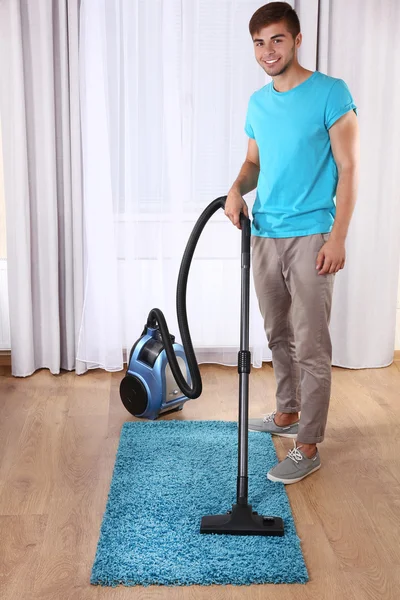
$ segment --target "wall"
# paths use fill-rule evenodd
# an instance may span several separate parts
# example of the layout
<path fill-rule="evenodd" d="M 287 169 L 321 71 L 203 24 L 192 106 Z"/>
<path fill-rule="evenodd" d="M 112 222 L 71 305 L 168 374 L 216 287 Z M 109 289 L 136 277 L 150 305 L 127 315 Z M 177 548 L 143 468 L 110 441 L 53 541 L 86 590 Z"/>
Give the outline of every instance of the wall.
<path fill-rule="evenodd" d="M 5 216 L 5 204 L 4 191 L 3 168 L 2 141 L 1 130 L 1 120 L 0 123 L 0 260 L 6 258 L 6 239 Z"/>
<path fill-rule="evenodd" d="M 397 300 L 397 313 L 396 328 L 395 349 L 395 350 L 400 351 L 400 270 L 399 273 L 398 293 Z"/>
<path fill-rule="evenodd" d="M 4 183 L 3 172 L 3 161 L 1 137 L 1 121 L 0 123 L 0 351 L 9 350 L 11 345 L 10 340 L 9 315 L 8 290 L 7 273 L 7 267 L 6 234 L 5 211 Z"/>

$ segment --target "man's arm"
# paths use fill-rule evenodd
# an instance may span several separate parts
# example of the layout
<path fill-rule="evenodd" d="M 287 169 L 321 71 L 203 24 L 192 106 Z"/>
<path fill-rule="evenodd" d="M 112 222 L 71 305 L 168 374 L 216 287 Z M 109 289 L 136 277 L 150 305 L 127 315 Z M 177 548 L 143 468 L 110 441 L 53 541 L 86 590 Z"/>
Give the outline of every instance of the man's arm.
<path fill-rule="evenodd" d="M 358 184 L 359 156 L 359 133 L 357 115 L 352 111 L 340 117 L 329 130 L 332 150 L 338 170 L 338 183 L 336 193 L 336 215 L 330 237 L 318 254 L 316 264 L 318 275 L 333 274 L 344 268 L 346 255 L 345 246 L 345 241 L 356 200 Z"/>
<path fill-rule="evenodd" d="M 257 186 L 260 168 L 259 153 L 258 146 L 255 139 L 249 138 L 247 155 L 239 174 L 232 186 L 230 190 L 236 190 L 239 194 L 243 196 L 256 188 Z"/>
<path fill-rule="evenodd" d="M 337 120 L 329 130 L 331 145 L 333 154 L 338 170 L 338 183 L 336 193 L 336 215 L 330 238 L 336 240 L 345 241 L 348 231 L 349 224 L 354 210 L 356 200 L 358 185 L 359 163 L 359 133 L 358 120 L 354 111 L 350 111 Z"/>
<path fill-rule="evenodd" d="M 259 152 L 255 139 L 249 138 L 248 149 L 247 155 L 239 174 L 232 186 L 228 194 L 225 204 L 225 214 L 238 229 L 241 229 L 240 220 L 240 212 L 243 212 L 248 218 L 248 207 L 242 196 L 256 188 L 258 181 L 260 171 Z"/>

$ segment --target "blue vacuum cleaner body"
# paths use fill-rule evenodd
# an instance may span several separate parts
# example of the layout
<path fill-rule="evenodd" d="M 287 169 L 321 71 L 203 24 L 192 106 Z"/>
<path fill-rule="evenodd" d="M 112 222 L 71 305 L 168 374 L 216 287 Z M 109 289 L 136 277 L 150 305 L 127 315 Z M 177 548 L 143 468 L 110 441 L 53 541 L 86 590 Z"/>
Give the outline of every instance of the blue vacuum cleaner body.
<path fill-rule="evenodd" d="M 129 412 L 137 417 L 154 420 L 159 416 L 168 412 L 182 410 L 184 404 L 189 398 L 182 393 L 174 377 L 167 357 L 160 330 L 146 325 L 141 337 L 136 341 L 131 350 L 126 375 L 121 382 L 120 389 L 121 400 Z M 191 381 L 189 368 L 183 346 L 175 342 L 175 337 L 170 334 L 172 345 L 180 368 L 190 385 Z"/>

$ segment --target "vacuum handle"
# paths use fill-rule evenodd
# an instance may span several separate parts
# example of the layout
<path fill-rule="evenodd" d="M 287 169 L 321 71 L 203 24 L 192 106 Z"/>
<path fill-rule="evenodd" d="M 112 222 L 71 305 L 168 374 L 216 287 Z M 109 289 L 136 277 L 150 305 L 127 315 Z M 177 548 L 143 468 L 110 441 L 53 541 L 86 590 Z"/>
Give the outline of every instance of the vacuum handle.
<path fill-rule="evenodd" d="M 239 216 L 240 223 L 241 229 L 244 234 L 244 238 L 242 233 L 242 243 L 245 242 L 246 244 L 248 236 L 250 238 L 251 231 L 250 220 L 242 211 Z"/>
<path fill-rule="evenodd" d="M 250 219 L 240 212 L 241 234 L 241 321 L 240 350 L 247 353 L 249 349 L 249 306 L 250 284 L 251 252 L 250 246 L 251 238 L 251 228 Z"/>

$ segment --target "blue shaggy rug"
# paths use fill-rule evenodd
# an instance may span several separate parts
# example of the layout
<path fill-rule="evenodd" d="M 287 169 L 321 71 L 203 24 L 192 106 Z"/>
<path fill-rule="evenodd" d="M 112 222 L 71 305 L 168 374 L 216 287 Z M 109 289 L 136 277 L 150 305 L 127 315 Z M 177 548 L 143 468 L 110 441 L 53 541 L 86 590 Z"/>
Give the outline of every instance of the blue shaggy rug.
<path fill-rule="evenodd" d="M 241 585 L 272 583 L 306 583 L 309 579 L 295 527 L 284 484 L 270 482 L 265 474 L 278 460 L 270 435 L 249 431 L 249 502 L 254 510 L 263 515 L 281 516 L 284 522 L 284 536 L 242 536 L 218 534 L 199 534 L 201 516 L 226 513 L 236 501 L 236 488 L 238 445 L 238 427 L 236 422 L 167 420 L 128 422 L 123 425 L 110 489 L 91 577 L 91 584 L 114 586 L 121 584 L 132 586 L 165 585 L 169 586 L 226 584 Z"/>

